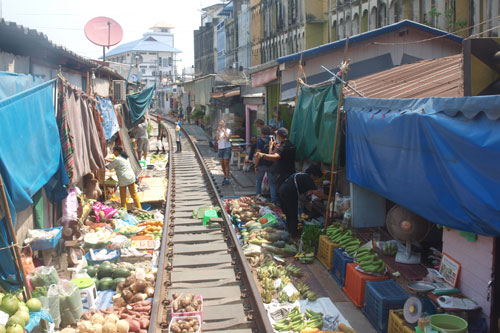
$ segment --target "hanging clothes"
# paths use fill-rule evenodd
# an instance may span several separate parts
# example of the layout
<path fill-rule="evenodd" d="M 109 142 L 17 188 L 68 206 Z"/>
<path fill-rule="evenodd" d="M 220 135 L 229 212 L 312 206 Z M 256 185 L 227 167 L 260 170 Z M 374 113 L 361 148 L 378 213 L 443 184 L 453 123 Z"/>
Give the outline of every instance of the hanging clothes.
<path fill-rule="evenodd" d="M 68 122 L 68 113 L 64 90 L 66 86 L 62 82 L 62 80 L 59 80 L 58 103 L 58 108 L 56 116 L 62 150 L 64 165 L 69 179 L 73 179 L 74 165 L 73 155 L 74 153 L 73 139 L 70 134 L 70 130 Z"/>
<path fill-rule="evenodd" d="M 120 127 L 116 115 L 113 105 L 109 97 L 104 98 L 104 97 L 97 96 L 97 109 L 101 115 L 103 120 L 102 124 L 104 129 L 105 135 L 106 140 L 110 140 L 112 136 L 120 130 Z"/>
<path fill-rule="evenodd" d="M 103 156 L 107 156 L 108 153 L 106 140 L 105 133 L 103 126 L 103 119 L 101 115 L 98 111 L 97 108 L 97 103 L 93 102 L 91 106 L 91 109 L 95 124 L 98 135 L 98 137 Z"/>
<path fill-rule="evenodd" d="M 92 102 L 91 98 L 85 95 L 83 91 L 76 89 L 65 83 L 64 96 L 68 111 L 68 124 L 73 142 L 74 150 L 73 158 L 74 162 L 74 172 L 71 179 L 71 184 L 75 184 L 79 182 L 83 176 L 95 170 L 101 169 L 105 167 L 104 157 L 91 107 Z"/>

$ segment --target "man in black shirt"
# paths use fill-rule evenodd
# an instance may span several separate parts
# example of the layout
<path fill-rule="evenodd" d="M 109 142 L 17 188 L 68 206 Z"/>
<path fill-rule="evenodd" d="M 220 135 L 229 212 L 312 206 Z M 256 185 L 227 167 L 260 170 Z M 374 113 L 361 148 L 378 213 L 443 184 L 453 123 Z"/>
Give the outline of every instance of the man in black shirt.
<path fill-rule="evenodd" d="M 296 148 L 288 139 L 288 130 L 285 128 L 281 128 L 276 131 L 277 137 L 277 142 L 278 146 L 276 151 L 273 153 L 267 153 L 269 154 L 262 153 L 256 154 L 258 159 L 262 158 L 266 160 L 274 162 L 272 168 L 272 172 L 275 176 L 276 189 L 291 175 L 295 172 L 295 158 Z M 271 151 L 273 151 L 273 147 L 271 147 Z"/>

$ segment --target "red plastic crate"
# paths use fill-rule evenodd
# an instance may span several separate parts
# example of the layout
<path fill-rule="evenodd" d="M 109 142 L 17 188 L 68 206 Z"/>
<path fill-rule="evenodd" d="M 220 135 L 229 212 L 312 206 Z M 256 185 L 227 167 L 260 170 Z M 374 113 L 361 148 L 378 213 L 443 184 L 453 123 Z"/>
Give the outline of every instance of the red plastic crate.
<path fill-rule="evenodd" d="M 345 278 L 345 284 L 343 290 L 355 305 L 359 308 L 363 307 L 364 303 L 365 287 L 366 281 L 380 281 L 389 279 L 389 276 L 374 276 L 363 273 L 354 268 L 359 264 L 355 263 L 348 263 L 347 266 Z"/>

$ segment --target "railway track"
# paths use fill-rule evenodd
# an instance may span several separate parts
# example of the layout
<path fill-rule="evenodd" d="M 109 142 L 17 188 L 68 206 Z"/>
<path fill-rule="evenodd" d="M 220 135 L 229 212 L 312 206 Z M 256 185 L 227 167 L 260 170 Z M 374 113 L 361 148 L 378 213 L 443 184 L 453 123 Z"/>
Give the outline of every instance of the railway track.
<path fill-rule="evenodd" d="M 149 332 L 167 332 L 170 318 L 170 301 L 173 293 L 192 293 L 202 295 L 204 302 L 202 331 L 207 332 L 230 332 L 234 333 L 265 332 L 273 332 L 251 272 L 232 226 L 226 215 L 211 227 L 203 226 L 199 219 L 193 219 L 192 212 L 202 206 L 219 206 L 223 211 L 223 203 L 217 192 L 217 189 L 200 153 L 185 130 L 182 137 L 182 153 L 169 153 L 168 182 L 168 191 L 165 212 L 165 219 L 158 271 Z M 174 124 L 167 122 L 169 151 L 174 152 Z"/>

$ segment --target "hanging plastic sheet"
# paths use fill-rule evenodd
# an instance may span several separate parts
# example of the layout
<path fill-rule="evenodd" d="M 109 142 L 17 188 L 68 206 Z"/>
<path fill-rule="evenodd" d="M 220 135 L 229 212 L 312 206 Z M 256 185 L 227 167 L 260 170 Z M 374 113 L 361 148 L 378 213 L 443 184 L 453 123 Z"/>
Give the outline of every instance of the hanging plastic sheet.
<path fill-rule="evenodd" d="M 7 72 L 0 72 L 0 100 L 2 100 L 26 90 L 43 83 L 43 80 L 39 77 L 34 77 L 31 75 L 20 74 Z"/>
<path fill-rule="evenodd" d="M 156 84 L 147 88 L 136 94 L 130 95 L 126 97 L 129 110 L 130 114 L 130 121 L 132 126 L 143 116 L 150 106 L 155 92 Z"/>
<path fill-rule="evenodd" d="M 340 86 L 339 84 L 329 84 L 329 85 L 318 87 L 310 87 L 302 85 L 300 89 L 297 105 L 293 117 L 290 134 L 290 141 L 295 144 L 297 149 L 296 154 L 296 160 L 311 160 L 330 164 L 332 160 L 336 126 L 336 115 Z"/>
<path fill-rule="evenodd" d="M 497 164 L 500 159 L 500 95 L 456 98 L 432 98 L 391 100 L 347 97 L 344 107 L 347 113 L 347 177 L 349 181 L 369 189 L 433 222 L 461 230 L 489 236 L 500 236 L 500 169 Z"/>
<path fill-rule="evenodd" d="M 116 133 L 120 130 L 118 122 L 113 105 L 109 97 L 105 98 L 97 96 L 97 108 L 103 119 L 103 126 L 106 140 L 108 140 Z"/>
<path fill-rule="evenodd" d="M 29 207 L 34 202 L 30 198 L 44 186 L 50 200 L 57 201 L 61 200 L 67 195 L 65 186 L 68 181 L 62 158 L 61 147 L 54 109 L 54 80 L 0 101 L 0 133 L 2 133 L 2 143 L 0 147 L 0 173 L 5 184 L 7 197 L 12 216 L 15 224 L 16 213 Z M 0 273 L 4 279 L 15 283 L 15 265 L 9 248 L 0 252 Z M 0 249 L 8 246 L 5 220 L 0 223 Z"/>

